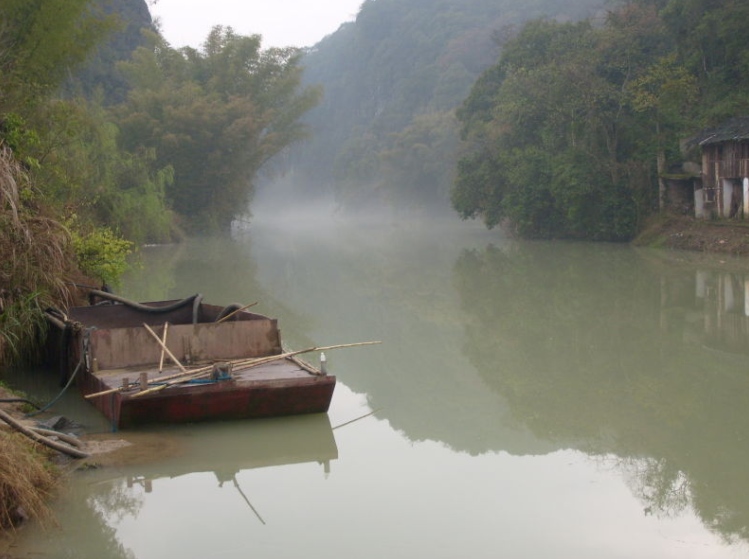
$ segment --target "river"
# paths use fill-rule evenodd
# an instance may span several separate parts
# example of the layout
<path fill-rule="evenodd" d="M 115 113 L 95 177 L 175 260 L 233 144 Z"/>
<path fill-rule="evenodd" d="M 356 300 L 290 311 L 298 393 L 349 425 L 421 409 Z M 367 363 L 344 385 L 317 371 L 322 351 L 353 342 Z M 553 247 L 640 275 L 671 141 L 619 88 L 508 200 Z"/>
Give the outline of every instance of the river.
<path fill-rule="evenodd" d="M 227 238 L 194 239 L 183 245 L 144 249 L 140 268 L 129 274 L 121 293 L 139 300 L 181 298 L 201 291 L 208 303 L 259 302 L 257 312 L 278 318 L 286 346 L 295 348 L 382 339 L 382 345 L 329 352 L 328 369 L 339 381 L 328 415 L 147 429 L 140 434 L 158 439 L 148 459 L 73 474 L 54 506 L 60 528 L 25 528 L 13 557 L 128 559 L 283 558 L 359 559 L 452 558 L 731 558 L 749 556 L 749 261 L 696 254 L 637 249 L 623 245 L 558 242 L 517 242 L 469 225 L 420 226 L 387 224 L 350 227 L 325 220 L 303 226 L 281 218 L 276 225 L 255 223 Z M 85 403 L 91 428 L 101 427 Z"/>

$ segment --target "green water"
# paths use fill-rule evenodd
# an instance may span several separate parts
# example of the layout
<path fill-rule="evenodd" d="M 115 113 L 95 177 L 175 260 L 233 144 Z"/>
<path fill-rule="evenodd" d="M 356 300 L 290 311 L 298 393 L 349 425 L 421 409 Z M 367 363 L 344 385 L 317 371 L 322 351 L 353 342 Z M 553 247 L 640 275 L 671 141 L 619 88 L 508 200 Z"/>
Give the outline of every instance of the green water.
<path fill-rule="evenodd" d="M 257 311 L 278 318 L 286 345 L 292 348 L 376 340 L 383 345 L 329 353 L 328 368 L 340 380 L 328 415 L 154 429 L 148 430 L 181 449 L 175 455 L 124 466 L 76 473 L 55 505 L 60 528 L 44 532 L 30 526 L 11 553 L 18 557 L 105 558 L 458 558 L 732 558 L 749 556 L 749 302 L 749 261 L 645 250 L 616 245 L 555 242 L 521 243 L 470 227 L 302 227 L 254 225 L 230 239 L 204 239 L 143 251 L 143 267 L 129 276 L 121 293 L 139 300 L 179 298 L 201 291 L 208 303 L 258 302 Z M 374 415 L 337 428 L 374 410 Z"/>

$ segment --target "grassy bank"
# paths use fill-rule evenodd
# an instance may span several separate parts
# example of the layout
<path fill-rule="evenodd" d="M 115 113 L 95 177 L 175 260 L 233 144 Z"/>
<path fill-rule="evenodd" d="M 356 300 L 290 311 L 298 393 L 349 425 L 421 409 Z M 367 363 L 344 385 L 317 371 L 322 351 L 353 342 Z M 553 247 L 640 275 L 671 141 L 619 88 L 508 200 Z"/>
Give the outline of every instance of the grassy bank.
<path fill-rule="evenodd" d="M 52 212 L 40 201 L 35 188 L 24 168 L 14 157 L 11 151 L 0 142 L 0 286 L 0 374 L 8 364 L 39 353 L 39 345 L 46 328 L 43 309 L 51 305 L 62 306 L 72 301 L 73 295 L 67 282 L 80 277 L 69 231 L 57 220 Z M 38 445 L 15 433 L 0 422 L 0 533 L 27 519 L 49 517 L 45 503 L 57 478 L 48 452 Z M 4 411 L 19 417 L 23 414 L 15 404 L 2 404 Z M 0 398 L 13 397 L 0 385 Z"/>

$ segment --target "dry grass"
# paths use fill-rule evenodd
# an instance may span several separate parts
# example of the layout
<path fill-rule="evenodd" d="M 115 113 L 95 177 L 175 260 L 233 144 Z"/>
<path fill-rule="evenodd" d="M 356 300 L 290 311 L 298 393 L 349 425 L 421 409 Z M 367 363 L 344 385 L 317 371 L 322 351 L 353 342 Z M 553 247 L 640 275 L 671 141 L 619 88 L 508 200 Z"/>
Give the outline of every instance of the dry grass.
<path fill-rule="evenodd" d="M 14 158 L 12 152 L 0 143 L 0 364 L 11 358 L 20 356 L 28 349 L 27 345 L 37 331 L 45 326 L 42 313 L 43 308 L 52 304 L 65 305 L 70 301 L 71 294 L 67 281 L 76 272 L 72 268 L 71 240 L 67 230 L 56 221 L 45 215 L 42 207 L 35 202 L 34 189 L 28 175 Z"/>
<path fill-rule="evenodd" d="M 43 521 L 51 520 L 51 514 L 45 503 L 56 481 L 56 476 L 47 459 L 40 455 L 45 451 L 21 435 L 2 429 L 0 433 L 0 501 L 0 530 L 11 528 L 26 519 L 33 518 Z"/>

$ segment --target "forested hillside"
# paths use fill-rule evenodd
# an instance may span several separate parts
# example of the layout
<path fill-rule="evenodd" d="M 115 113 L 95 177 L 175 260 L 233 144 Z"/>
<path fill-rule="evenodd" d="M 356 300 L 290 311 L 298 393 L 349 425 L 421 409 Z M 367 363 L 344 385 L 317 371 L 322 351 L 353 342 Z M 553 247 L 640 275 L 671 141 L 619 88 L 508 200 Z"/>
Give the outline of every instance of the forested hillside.
<path fill-rule="evenodd" d="M 749 18 L 749 4 L 744 0 L 637 0 L 612 7 L 603 22 L 562 23 L 549 20 L 532 21 L 505 45 L 499 62 L 483 74 L 458 112 L 467 151 L 460 161 L 452 202 L 463 218 L 480 217 L 490 228 L 503 222 L 525 237 L 560 237 L 605 240 L 629 240 L 638 232 L 645 216 L 658 209 L 659 177 L 668 171 L 679 172 L 684 157 L 679 142 L 730 117 L 749 113 L 749 38 L 744 28 Z"/>
<path fill-rule="evenodd" d="M 463 100 L 478 75 L 498 58 L 499 42 L 517 25 L 542 15 L 566 21 L 587 16 L 602 3 L 598 0 L 444 0 L 366 0 L 355 21 L 346 24 L 315 46 L 304 58 L 305 83 L 324 85 L 325 95 L 320 106 L 310 113 L 308 120 L 313 130 L 313 140 L 297 147 L 290 158 L 291 177 L 317 194 L 333 183 L 339 202 L 350 207 L 375 201 L 402 205 L 448 207 L 448 196 L 458 145 L 458 127 L 452 112 Z"/>
<path fill-rule="evenodd" d="M 241 37 L 228 28 L 214 27 L 201 48 L 174 49 L 153 29 L 145 0 L 4 0 L 0 5 L 0 288 L 0 358 L 21 354 L 38 326 L 43 327 L 41 309 L 51 304 L 63 305 L 70 301 L 74 281 L 115 283 L 125 269 L 125 257 L 134 245 L 170 241 L 185 231 L 226 230 L 233 218 L 246 213 L 256 171 L 268 158 L 307 133 L 298 118 L 319 101 L 319 89 L 302 87 L 298 49 L 262 49 L 261 36 Z"/>

